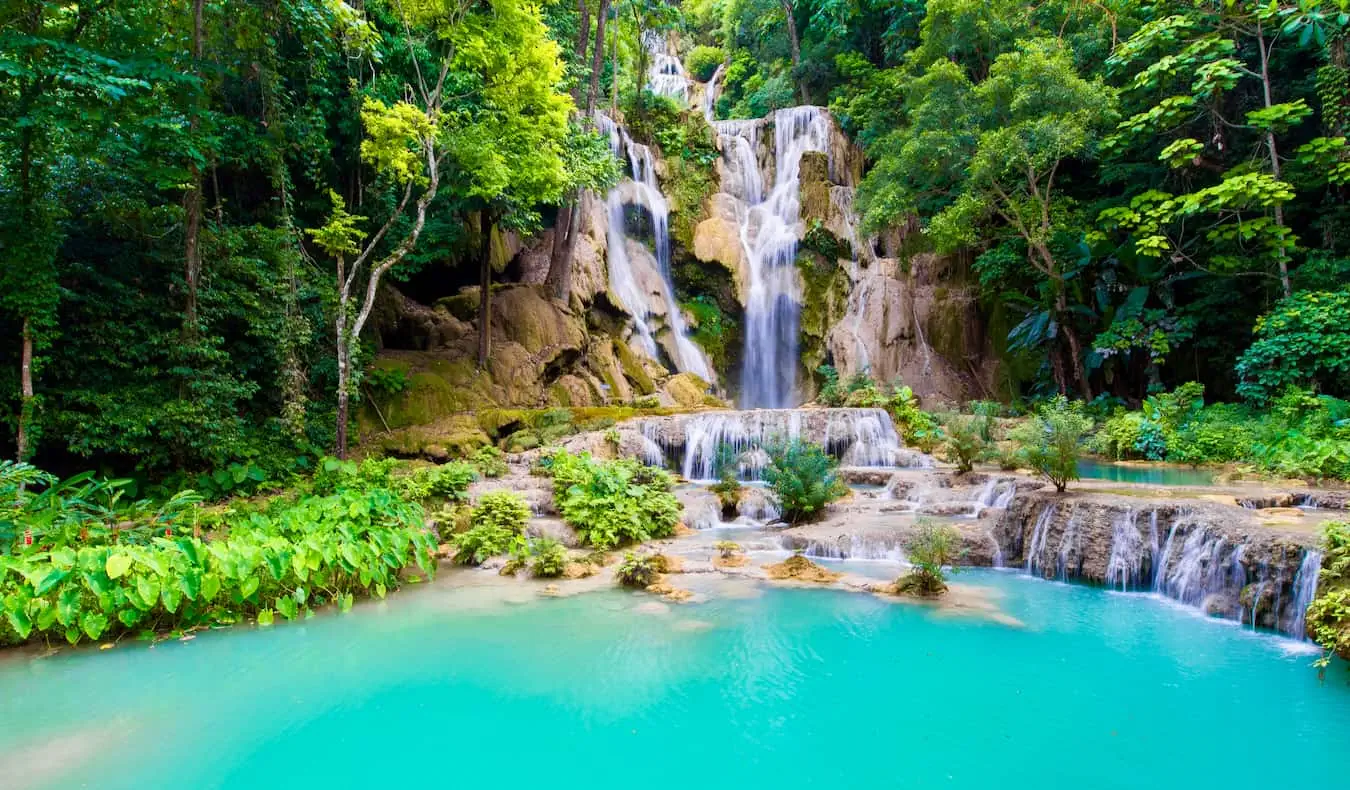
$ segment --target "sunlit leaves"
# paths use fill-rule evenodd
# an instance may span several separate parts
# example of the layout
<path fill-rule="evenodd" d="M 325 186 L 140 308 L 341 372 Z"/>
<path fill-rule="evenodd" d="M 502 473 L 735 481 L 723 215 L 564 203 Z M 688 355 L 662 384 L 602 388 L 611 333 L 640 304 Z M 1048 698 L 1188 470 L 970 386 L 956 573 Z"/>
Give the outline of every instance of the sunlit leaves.
<path fill-rule="evenodd" d="M 1276 104 L 1251 111 L 1247 116 L 1247 123 L 1261 130 L 1283 133 L 1312 114 L 1312 110 L 1302 98 L 1291 102 Z"/>
<path fill-rule="evenodd" d="M 361 109 L 361 120 L 367 136 L 361 143 L 362 160 L 401 183 L 427 184 L 427 150 L 437 130 L 436 121 L 423 110 L 407 102 L 397 102 L 390 105 L 373 98 L 366 98 Z"/>

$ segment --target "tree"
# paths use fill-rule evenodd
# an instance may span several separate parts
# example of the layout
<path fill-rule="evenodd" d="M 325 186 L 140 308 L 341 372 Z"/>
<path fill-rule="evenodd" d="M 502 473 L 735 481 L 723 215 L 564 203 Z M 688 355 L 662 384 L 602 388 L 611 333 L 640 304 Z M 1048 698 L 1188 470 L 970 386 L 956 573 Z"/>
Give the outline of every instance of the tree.
<path fill-rule="evenodd" d="M 1253 255 L 1274 264 L 1284 297 L 1293 293 L 1289 264 L 1299 241 L 1286 220 L 1285 207 L 1296 195 L 1285 179 L 1279 137 L 1301 124 L 1314 110 L 1301 98 L 1276 102 L 1277 76 L 1271 64 L 1278 46 L 1301 47 L 1325 41 L 1329 31 L 1346 27 L 1345 13 L 1329 14 L 1317 0 L 1295 4 L 1235 0 L 1228 2 L 1202 2 L 1147 23 L 1119 46 L 1107 63 L 1118 74 L 1132 73 L 1125 92 L 1141 98 L 1139 108 L 1106 143 L 1108 151 L 1140 146 L 1177 171 L 1187 171 L 1184 184 L 1213 175 L 1218 181 L 1179 195 L 1158 188 L 1140 192 L 1125 206 L 1105 210 L 1100 217 L 1105 228 L 1129 231 L 1139 255 L 1169 256 L 1200 268 L 1227 273 L 1251 271 Z M 1258 108 L 1248 109 L 1241 100 L 1244 82 L 1255 81 Z M 1251 168 L 1245 155 L 1234 160 L 1230 152 L 1249 150 L 1263 163 L 1260 171 Z M 1200 239 L 1213 248 L 1196 252 Z"/>
<path fill-rule="evenodd" d="M 1064 492 L 1069 481 L 1078 479 L 1077 463 L 1083 437 L 1093 426 L 1092 420 L 1084 414 L 1081 403 L 1068 401 L 1062 394 L 1039 406 L 1033 417 L 1012 432 L 1011 437 L 1020 446 L 1018 451 L 1027 467 L 1035 470 L 1048 479 L 1059 492 Z"/>
<path fill-rule="evenodd" d="M 1115 113 L 1114 92 L 1099 80 L 1087 80 L 1077 73 L 1071 55 L 1058 40 L 1042 38 L 1019 42 L 1016 51 L 999 56 L 990 67 L 988 78 L 975 85 L 957 64 L 939 60 L 911 83 L 906 108 L 910 123 L 884 140 L 882 157 L 859 193 L 866 222 L 876 229 L 907 215 L 936 210 L 926 230 L 941 250 L 950 251 L 980 244 L 982 231 L 1009 232 L 1026 248 L 1026 262 L 1045 279 L 1044 295 L 1054 328 L 1067 344 L 1058 359 L 1068 358 L 1073 382 L 1088 399 L 1092 391 L 1083 365 L 1084 350 L 1075 329 L 1067 291 L 1065 266 L 1054 249 L 1057 237 L 1077 230 L 1075 201 L 1061 193 L 1058 178 L 1069 161 L 1089 157 Z M 1056 378 L 1062 392 L 1068 388 L 1069 378 L 1058 367 Z"/>
<path fill-rule="evenodd" d="M 537 224 L 536 204 L 560 202 L 567 179 L 563 158 L 573 101 L 561 88 L 563 71 L 558 44 L 549 38 L 536 3 L 525 0 L 489 0 L 456 24 L 439 28 L 454 53 L 449 62 L 458 88 L 453 114 L 454 124 L 447 124 L 446 148 L 456 191 L 474 204 L 478 213 L 480 289 L 478 366 L 486 367 L 491 349 L 491 234 L 500 221 L 520 230 Z"/>

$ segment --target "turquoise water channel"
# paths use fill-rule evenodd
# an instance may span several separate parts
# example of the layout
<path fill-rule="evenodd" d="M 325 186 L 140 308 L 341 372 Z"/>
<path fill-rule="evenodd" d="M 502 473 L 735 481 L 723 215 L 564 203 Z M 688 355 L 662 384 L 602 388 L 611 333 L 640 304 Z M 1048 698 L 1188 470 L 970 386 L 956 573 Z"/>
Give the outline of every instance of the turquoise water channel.
<path fill-rule="evenodd" d="M 712 788 L 1198 788 L 1345 787 L 1344 745 L 1350 741 L 1350 673 L 1337 666 L 1321 685 L 1306 653 L 1290 653 L 1289 642 L 1210 620 L 1151 598 L 986 571 L 961 574 L 961 583 L 990 587 L 1022 627 L 938 614 L 926 606 L 892 603 L 856 593 L 759 587 L 748 582 L 702 604 L 665 607 L 649 596 L 612 591 L 465 610 L 473 591 L 450 590 L 442 581 L 354 611 L 265 630 L 242 628 L 175 642 L 0 660 L 0 784 L 7 788 L 338 788 L 407 787 Z"/>

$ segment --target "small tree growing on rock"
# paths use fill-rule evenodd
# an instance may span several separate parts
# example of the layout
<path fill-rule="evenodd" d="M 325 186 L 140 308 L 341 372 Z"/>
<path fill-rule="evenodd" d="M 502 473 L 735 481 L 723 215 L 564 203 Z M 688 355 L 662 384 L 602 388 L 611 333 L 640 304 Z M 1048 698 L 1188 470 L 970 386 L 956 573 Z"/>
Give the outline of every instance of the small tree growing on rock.
<path fill-rule="evenodd" d="M 912 567 L 911 571 L 896 581 L 896 589 L 899 594 L 934 597 L 947 591 L 945 567 L 953 564 L 959 557 L 960 535 L 954 528 L 948 525 L 921 520 L 918 534 L 906 549 Z"/>
<path fill-rule="evenodd" d="M 1040 406 L 1033 418 L 1013 431 L 1012 438 L 1020 445 L 1019 454 L 1027 467 L 1033 469 L 1048 479 L 1059 492 L 1064 492 L 1069 481 L 1079 479 L 1077 468 L 1083 436 L 1094 426 L 1092 420 L 1084 414 L 1080 403 L 1069 401 L 1061 394 Z"/>

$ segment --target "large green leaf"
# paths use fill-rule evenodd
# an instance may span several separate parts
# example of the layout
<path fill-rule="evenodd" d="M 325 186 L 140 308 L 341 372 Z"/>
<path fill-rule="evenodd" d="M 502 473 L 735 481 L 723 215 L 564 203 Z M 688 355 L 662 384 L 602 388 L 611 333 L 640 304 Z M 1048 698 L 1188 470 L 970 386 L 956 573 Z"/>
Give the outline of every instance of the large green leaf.
<path fill-rule="evenodd" d="M 197 570 L 187 570 L 179 579 L 179 587 L 183 594 L 191 601 L 195 601 L 201 592 L 202 582 L 202 576 Z"/>
<path fill-rule="evenodd" d="M 201 586 L 201 598 L 208 602 L 214 601 L 221 588 L 221 581 L 219 576 L 214 573 L 208 573 L 203 576 Z"/>
<path fill-rule="evenodd" d="M 116 579 L 121 577 L 127 573 L 130 568 L 132 563 L 132 559 L 129 555 L 122 553 L 109 554 L 105 567 L 108 576 L 112 579 Z"/>
<path fill-rule="evenodd" d="M 244 599 L 248 599 L 256 592 L 260 585 L 260 581 L 257 576 L 248 576 L 241 582 L 240 589 L 240 594 Z"/>
<path fill-rule="evenodd" d="M 8 620 L 11 626 L 18 635 L 20 639 L 26 640 L 30 634 L 32 629 L 32 622 L 27 613 L 22 609 L 7 609 L 5 613 Z"/>
<path fill-rule="evenodd" d="M 108 620 L 103 614 L 96 612 L 85 612 L 80 619 L 80 626 L 82 630 L 89 639 L 94 640 L 99 639 L 106 629 L 108 625 Z"/>
<path fill-rule="evenodd" d="M 67 578 L 71 572 L 70 570 L 63 570 L 58 568 L 54 568 L 49 571 L 35 587 L 34 594 L 38 596 L 44 595 Z"/>

